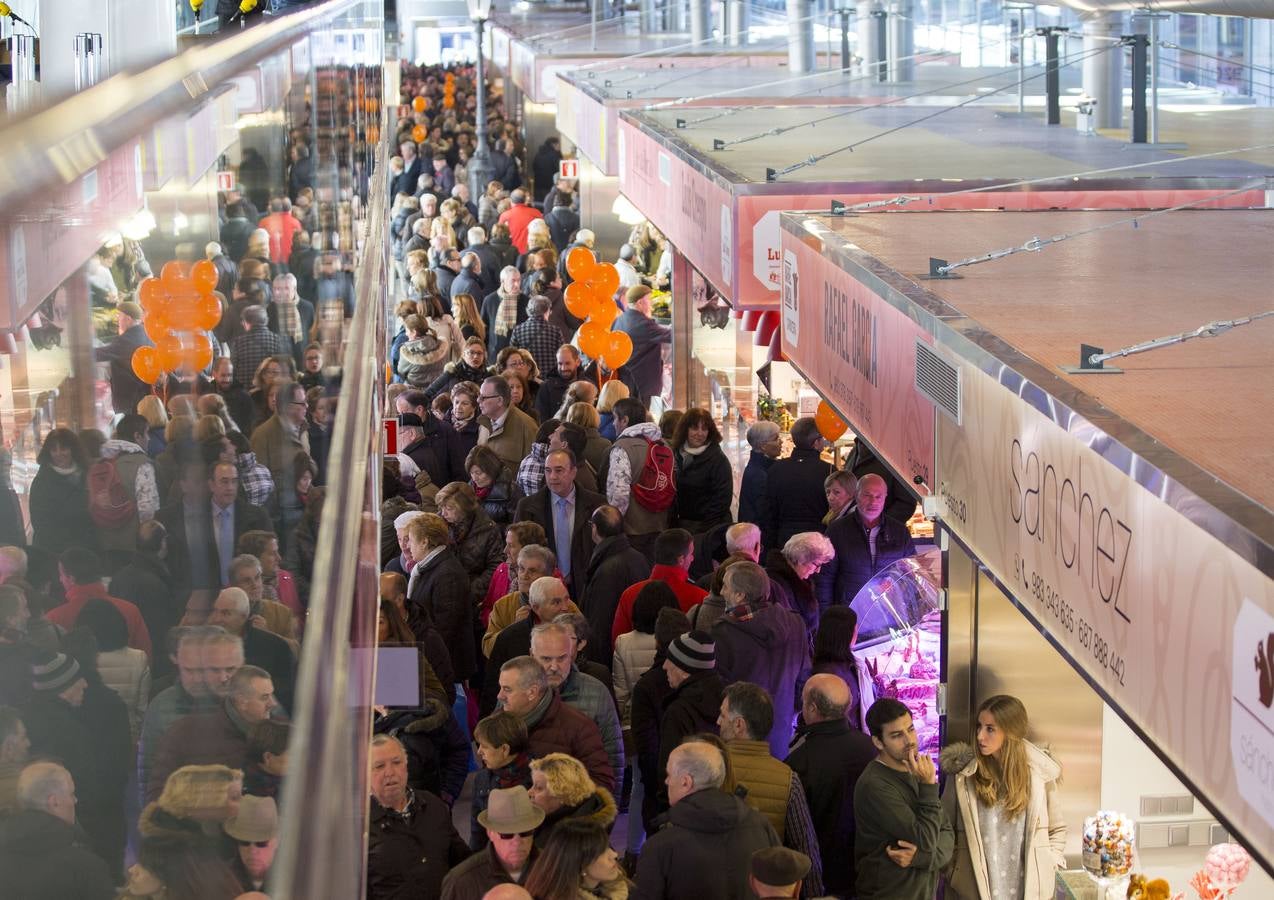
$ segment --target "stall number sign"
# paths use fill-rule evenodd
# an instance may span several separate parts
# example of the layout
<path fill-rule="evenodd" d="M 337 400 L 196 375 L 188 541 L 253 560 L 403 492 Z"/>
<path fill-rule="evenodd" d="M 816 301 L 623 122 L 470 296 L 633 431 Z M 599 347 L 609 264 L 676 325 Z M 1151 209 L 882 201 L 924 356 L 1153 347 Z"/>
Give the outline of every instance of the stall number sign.
<path fill-rule="evenodd" d="M 235 183 L 234 173 L 231 171 L 218 171 L 216 174 L 217 190 L 224 192 L 233 190 Z"/>
<path fill-rule="evenodd" d="M 574 180 L 579 178 L 579 161 L 576 159 L 562 159 L 559 163 L 559 177 L 565 179 L 570 179 Z"/>
<path fill-rule="evenodd" d="M 385 453 L 388 455 L 393 455 L 398 453 L 398 423 L 396 419 L 386 419 L 382 421 L 385 440 Z"/>

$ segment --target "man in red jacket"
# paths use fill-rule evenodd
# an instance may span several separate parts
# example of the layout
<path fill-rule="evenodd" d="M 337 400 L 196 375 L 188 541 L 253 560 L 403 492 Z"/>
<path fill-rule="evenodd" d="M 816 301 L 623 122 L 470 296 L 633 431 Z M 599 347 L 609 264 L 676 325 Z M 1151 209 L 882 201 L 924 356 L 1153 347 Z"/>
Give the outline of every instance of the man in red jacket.
<path fill-rule="evenodd" d="M 66 549 L 59 559 L 58 573 L 66 598 L 65 602 L 51 610 L 45 616 L 46 620 L 68 631 L 74 628 L 77 619 L 85 604 L 92 599 L 103 599 L 110 603 L 119 611 L 127 626 L 128 646 L 144 651 L 148 656 L 152 656 L 152 645 L 148 629 L 138 608 L 132 602 L 109 596 L 102 580 L 103 574 L 101 562 L 96 554 L 83 548 L 74 547 Z"/>
<path fill-rule="evenodd" d="M 513 245 L 523 254 L 528 252 L 528 230 L 530 222 L 544 217 L 542 213 L 530 205 L 525 191 L 516 188 L 510 195 L 512 206 L 499 217 L 499 223 L 507 225 L 510 230 L 510 238 Z"/>
<path fill-rule="evenodd" d="M 637 596 L 645 585 L 653 581 L 663 581 L 672 589 L 678 600 L 679 606 L 684 613 L 707 596 L 707 592 L 690 582 L 688 573 L 694 559 L 693 536 L 685 529 L 673 528 L 662 532 L 654 543 L 654 563 L 650 578 L 633 584 L 621 595 L 612 626 L 612 644 L 620 635 L 633 630 L 632 609 Z"/>

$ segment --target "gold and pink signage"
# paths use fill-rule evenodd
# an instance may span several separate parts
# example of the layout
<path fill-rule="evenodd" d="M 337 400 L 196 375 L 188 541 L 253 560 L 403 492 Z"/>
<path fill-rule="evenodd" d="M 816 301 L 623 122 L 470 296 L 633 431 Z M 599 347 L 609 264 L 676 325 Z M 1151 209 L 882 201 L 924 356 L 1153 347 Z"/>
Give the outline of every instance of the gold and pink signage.
<path fill-rule="evenodd" d="M 887 463 L 909 481 L 917 476 L 932 486 L 934 470 L 934 405 L 914 389 L 916 341 L 931 343 L 931 336 L 914 321 L 823 255 L 820 241 L 810 236 L 808 244 L 787 231 L 782 234 L 782 345 L 785 356 L 854 429 L 883 456 Z"/>
<path fill-rule="evenodd" d="M 998 380 L 953 354 L 948 360 L 961 371 L 961 423 L 937 416 L 938 492 L 945 502 L 944 523 L 1015 596 L 1020 607 L 1184 776 L 1253 849 L 1269 859 L 1274 853 L 1274 581 L 1089 447 L 1104 436 L 1086 420 L 1067 414 L 1065 429 L 1024 400 L 1021 379 L 1006 369 Z"/>

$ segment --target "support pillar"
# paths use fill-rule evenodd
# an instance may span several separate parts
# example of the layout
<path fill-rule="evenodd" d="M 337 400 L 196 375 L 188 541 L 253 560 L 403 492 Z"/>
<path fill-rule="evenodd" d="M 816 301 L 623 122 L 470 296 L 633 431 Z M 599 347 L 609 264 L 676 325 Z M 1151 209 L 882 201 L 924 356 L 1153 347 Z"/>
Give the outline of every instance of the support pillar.
<path fill-rule="evenodd" d="M 1132 51 L 1132 104 L 1131 143 L 1144 145 L 1147 141 L 1147 102 L 1148 80 L 1148 52 L 1149 38 L 1144 34 L 1133 35 Z"/>
<path fill-rule="evenodd" d="M 747 0 L 726 0 L 727 19 L 726 24 L 726 30 L 729 46 L 744 46 L 748 44 L 748 31 L 750 27 L 750 9 Z"/>
<path fill-rule="evenodd" d="M 914 78 L 914 55 L 915 51 L 914 36 L 914 8 L 910 0 L 898 0 L 890 6 L 888 25 L 888 77 L 891 82 L 911 82 Z"/>
<path fill-rule="evenodd" d="M 878 46 L 876 38 L 876 29 L 877 21 L 873 16 L 873 10 L 880 7 L 871 0 L 863 0 L 857 4 L 856 13 L 857 51 L 863 67 L 862 74 L 867 75 L 876 73 L 880 59 L 878 55 Z"/>
<path fill-rule="evenodd" d="M 689 20 L 691 41 L 699 47 L 704 47 L 711 33 L 711 9 L 709 0 L 689 0 Z"/>
<path fill-rule="evenodd" d="M 1123 52 L 1116 49 L 1106 53 L 1086 58 L 1082 64 L 1082 88 L 1087 95 L 1097 100 L 1096 128 L 1122 128 L 1122 76 Z M 1083 19 L 1083 53 L 1090 54 L 1110 46 L 1111 42 L 1103 38 L 1119 38 L 1122 32 L 1122 13 L 1097 13 Z"/>
<path fill-rule="evenodd" d="M 815 59 L 811 0 L 786 0 L 789 42 L 789 71 L 793 74 L 806 74 L 814 71 Z"/>
<path fill-rule="evenodd" d="M 1065 28 L 1050 27 L 1040 29 L 1045 40 L 1045 79 L 1046 101 L 1046 125 L 1060 125 L 1060 64 L 1059 43 Z"/>

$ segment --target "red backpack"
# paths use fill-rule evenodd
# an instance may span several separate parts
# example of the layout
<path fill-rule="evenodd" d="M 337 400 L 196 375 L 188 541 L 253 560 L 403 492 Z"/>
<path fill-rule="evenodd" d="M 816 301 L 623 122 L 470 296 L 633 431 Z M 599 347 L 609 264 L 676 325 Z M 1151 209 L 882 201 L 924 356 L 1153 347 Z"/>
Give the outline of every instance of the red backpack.
<path fill-rule="evenodd" d="M 136 504 L 121 480 L 114 458 L 95 461 L 89 468 L 87 474 L 87 483 L 90 516 L 97 526 L 105 528 L 119 527 L 127 524 L 136 513 Z"/>
<path fill-rule="evenodd" d="M 632 498 L 648 511 L 657 513 L 665 511 L 673 505 L 676 494 L 674 457 L 671 448 L 663 442 L 643 438 L 647 444 L 646 456 L 639 475 L 631 484 Z"/>

